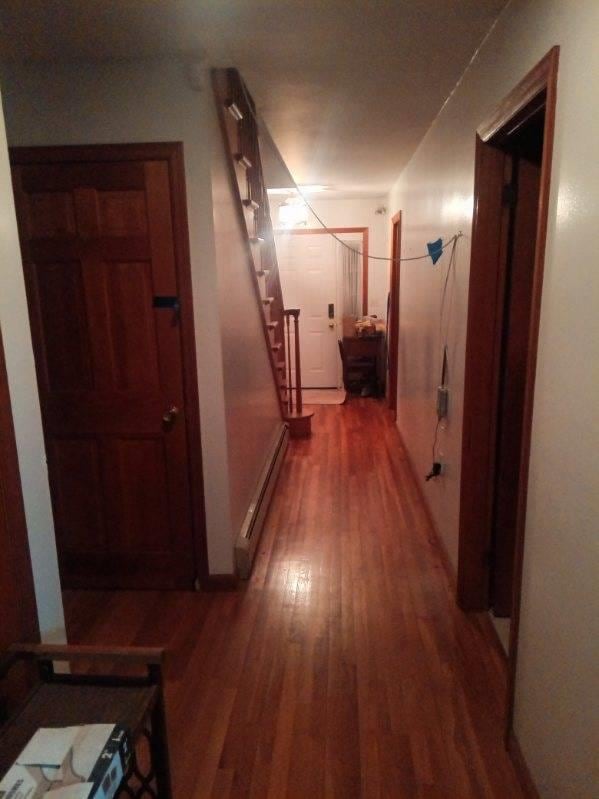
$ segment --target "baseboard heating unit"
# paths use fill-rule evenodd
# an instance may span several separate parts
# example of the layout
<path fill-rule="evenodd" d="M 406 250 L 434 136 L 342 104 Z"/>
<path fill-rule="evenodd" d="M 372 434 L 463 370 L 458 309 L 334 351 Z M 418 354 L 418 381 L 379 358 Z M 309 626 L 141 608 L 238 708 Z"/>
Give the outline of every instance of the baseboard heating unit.
<path fill-rule="evenodd" d="M 289 426 L 285 423 L 274 442 L 259 480 L 257 488 L 247 513 L 235 547 L 235 555 L 238 576 L 246 580 L 250 574 L 257 547 L 271 499 L 287 449 L 289 438 Z"/>

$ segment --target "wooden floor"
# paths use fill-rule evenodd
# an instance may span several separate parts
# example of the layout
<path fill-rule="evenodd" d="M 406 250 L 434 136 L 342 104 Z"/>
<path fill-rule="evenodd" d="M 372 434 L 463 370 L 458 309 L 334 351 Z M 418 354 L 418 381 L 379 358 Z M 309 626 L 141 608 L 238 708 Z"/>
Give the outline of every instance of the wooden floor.
<path fill-rule="evenodd" d="M 144 592 L 66 592 L 69 639 L 73 642 L 163 645 L 169 649 L 167 703 L 176 799 L 244 797 L 265 798 L 370 797 L 463 799 L 485 797 L 512 799 L 524 796 L 502 743 L 504 664 L 482 620 L 459 612 L 397 433 L 379 402 L 353 399 L 347 405 L 318 407 L 311 440 L 293 442 L 264 532 L 252 579 L 238 592 L 209 594 Z"/>

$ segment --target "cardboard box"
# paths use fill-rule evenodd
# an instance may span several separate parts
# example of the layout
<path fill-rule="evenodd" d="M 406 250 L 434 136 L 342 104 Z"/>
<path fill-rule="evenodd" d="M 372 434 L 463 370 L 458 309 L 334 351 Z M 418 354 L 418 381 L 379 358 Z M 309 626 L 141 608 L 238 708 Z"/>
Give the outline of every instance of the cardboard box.
<path fill-rule="evenodd" d="M 129 742 L 125 730 L 117 725 L 104 724 L 57 728 L 40 728 L 31 739 L 6 775 L 0 782 L 0 799 L 110 799 L 114 797 L 129 766 L 130 756 Z"/>

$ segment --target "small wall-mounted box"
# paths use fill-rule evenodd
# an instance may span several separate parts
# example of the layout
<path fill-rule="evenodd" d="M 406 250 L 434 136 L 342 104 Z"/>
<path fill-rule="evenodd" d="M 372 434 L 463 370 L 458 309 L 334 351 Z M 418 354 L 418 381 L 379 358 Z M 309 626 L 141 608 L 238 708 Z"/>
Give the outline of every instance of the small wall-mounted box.
<path fill-rule="evenodd" d="M 436 406 L 438 420 L 447 417 L 448 413 L 449 391 L 447 386 L 442 385 L 437 388 L 437 401 Z"/>

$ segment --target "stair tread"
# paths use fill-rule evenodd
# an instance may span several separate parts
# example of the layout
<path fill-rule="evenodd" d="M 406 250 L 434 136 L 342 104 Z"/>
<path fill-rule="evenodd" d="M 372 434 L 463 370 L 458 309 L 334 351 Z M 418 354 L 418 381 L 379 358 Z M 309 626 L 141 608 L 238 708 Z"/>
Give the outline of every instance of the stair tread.
<path fill-rule="evenodd" d="M 311 418 L 314 414 L 314 410 L 302 410 L 301 414 L 295 411 L 291 412 L 292 413 L 286 412 L 284 416 L 285 420 L 290 419 L 294 419 Z"/>
<path fill-rule="evenodd" d="M 279 321 L 272 321 L 267 323 L 267 328 L 270 330 L 275 330 L 279 323 L 277 322 Z"/>
<path fill-rule="evenodd" d="M 268 297 L 262 298 L 262 303 L 266 305 L 270 304 L 275 301 L 274 300 L 275 298 L 271 296 L 272 297 Z"/>
<path fill-rule="evenodd" d="M 240 152 L 239 152 L 234 155 L 236 161 L 242 166 L 247 169 L 252 168 L 252 162 L 247 156 Z"/>

